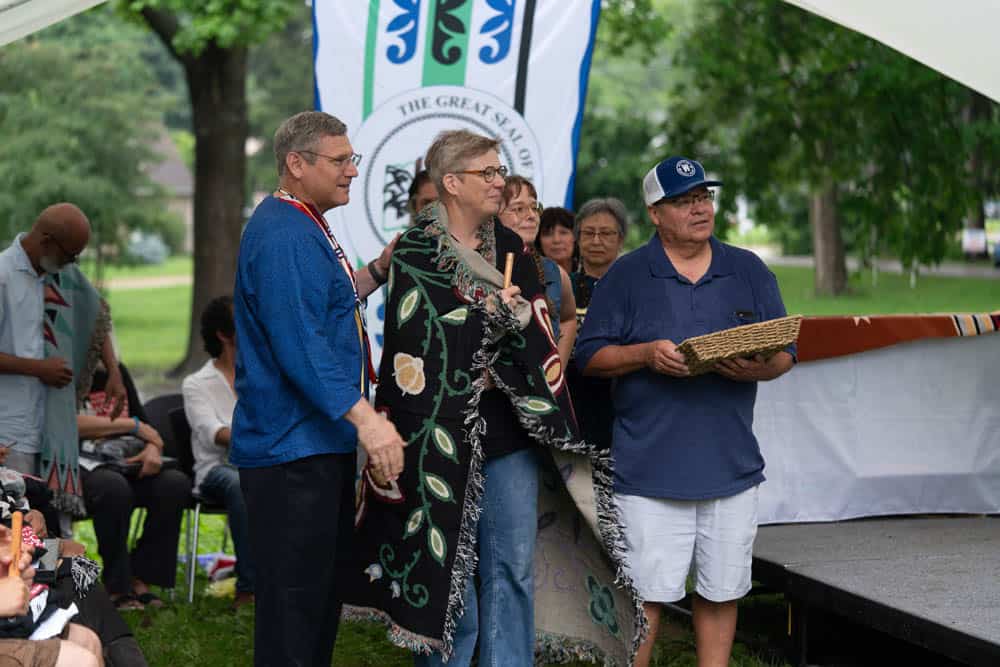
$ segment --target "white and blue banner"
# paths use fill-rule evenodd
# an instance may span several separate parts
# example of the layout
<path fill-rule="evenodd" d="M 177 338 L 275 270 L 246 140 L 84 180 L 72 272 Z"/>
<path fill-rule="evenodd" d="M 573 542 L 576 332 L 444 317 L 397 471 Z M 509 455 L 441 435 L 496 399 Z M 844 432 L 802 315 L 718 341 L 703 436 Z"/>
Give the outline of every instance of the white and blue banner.
<path fill-rule="evenodd" d="M 463 128 L 501 139 L 501 160 L 512 172 L 529 178 L 536 186 L 543 204 L 568 205 L 572 203 L 574 170 L 600 0 L 314 0 L 316 106 L 346 122 L 354 150 L 363 155 L 349 204 L 328 214 L 336 236 L 357 266 L 376 256 L 394 235 L 408 226 L 407 190 L 433 138 L 442 130 Z M 369 298 L 369 322 L 376 359 L 380 354 L 384 313 L 380 293 Z"/>

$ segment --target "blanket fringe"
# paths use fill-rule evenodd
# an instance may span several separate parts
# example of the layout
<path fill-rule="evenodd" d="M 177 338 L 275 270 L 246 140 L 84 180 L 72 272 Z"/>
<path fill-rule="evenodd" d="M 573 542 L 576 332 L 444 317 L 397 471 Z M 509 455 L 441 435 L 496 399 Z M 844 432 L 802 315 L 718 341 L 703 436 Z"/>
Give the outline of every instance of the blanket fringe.
<path fill-rule="evenodd" d="M 540 667 L 549 664 L 562 664 L 574 662 L 584 662 L 602 665 L 602 667 L 616 667 L 617 663 L 611 658 L 599 647 L 591 642 L 554 633 L 536 632 L 535 641 L 535 665 Z"/>
<path fill-rule="evenodd" d="M 342 610 L 341 617 L 344 621 L 361 622 L 372 622 L 385 625 L 387 629 L 387 638 L 392 644 L 415 653 L 429 655 L 434 651 L 443 651 L 443 643 L 435 639 L 414 633 L 398 625 L 389 614 L 379 609 L 368 607 L 359 607 L 351 605 L 344 605 Z"/>
<path fill-rule="evenodd" d="M 540 418 L 520 408 L 524 401 L 503 380 L 491 364 L 486 368 L 497 387 L 504 391 L 516 408 L 515 412 L 521 424 L 533 439 L 542 444 L 563 451 L 585 456 L 591 461 L 592 477 L 596 499 L 597 521 L 602 547 L 614 564 L 616 576 L 614 583 L 628 594 L 634 607 L 636 622 L 636 631 L 632 639 L 629 663 L 633 663 L 638 650 L 648 633 L 648 625 L 643 609 L 643 603 L 625 566 L 628 549 L 624 534 L 624 527 L 613 494 L 613 457 L 609 450 L 603 450 L 582 440 L 574 441 L 564 435 L 557 435 L 553 428 L 544 425 Z M 494 360 L 499 352 L 493 355 Z"/>

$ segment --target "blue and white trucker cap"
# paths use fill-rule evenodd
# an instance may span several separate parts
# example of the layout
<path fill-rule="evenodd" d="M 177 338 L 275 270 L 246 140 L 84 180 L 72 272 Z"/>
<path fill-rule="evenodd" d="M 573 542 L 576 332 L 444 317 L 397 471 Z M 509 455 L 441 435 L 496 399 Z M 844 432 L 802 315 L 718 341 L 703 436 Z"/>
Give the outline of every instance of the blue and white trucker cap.
<path fill-rule="evenodd" d="M 677 197 L 699 186 L 721 186 L 723 182 L 715 180 L 707 180 L 703 166 L 697 161 L 682 157 L 672 157 L 662 161 L 649 171 L 643 180 L 644 201 L 648 207 L 663 199 Z"/>

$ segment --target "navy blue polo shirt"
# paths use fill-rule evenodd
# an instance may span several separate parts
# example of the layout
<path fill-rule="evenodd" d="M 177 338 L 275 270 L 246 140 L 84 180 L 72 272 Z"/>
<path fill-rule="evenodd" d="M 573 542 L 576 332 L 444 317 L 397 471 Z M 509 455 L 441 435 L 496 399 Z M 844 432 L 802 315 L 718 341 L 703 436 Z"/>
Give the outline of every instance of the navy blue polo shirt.
<path fill-rule="evenodd" d="M 613 448 L 615 463 L 615 489 L 617 493 L 664 498 L 697 500 L 732 496 L 763 481 L 764 462 L 752 430 L 756 383 L 734 382 L 713 372 L 690 378 L 672 378 L 644 368 L 616 379 L 613 392 L 614 413 Z M 618 259 L 596 286 L 575 350 L 580 367 L 584 369 L 596 352 L 608 345 L 630 345 L 666 339 L 679 343 L 684 339 L 744 324 L 777 318 L 786 315 L 775 277 L 757 255 L 711 238 L 712 261 L 705 275 L 695 284 L 677 272 L 663 249 L 660 239 L 655 234 L 648 244 Z"/>

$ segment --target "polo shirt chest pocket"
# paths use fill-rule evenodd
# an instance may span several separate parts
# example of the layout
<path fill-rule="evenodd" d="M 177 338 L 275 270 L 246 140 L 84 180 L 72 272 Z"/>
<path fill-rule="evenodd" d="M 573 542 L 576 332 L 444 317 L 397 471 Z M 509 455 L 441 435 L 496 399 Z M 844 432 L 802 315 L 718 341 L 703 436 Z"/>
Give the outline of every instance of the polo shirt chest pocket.
<path fill-rule="evenodd" d="M 737 276 L 732 276 L 732 279 L 726 281 L 725 287 L 718 290 L 715 301 L 714 316 L 719 329 L 736 327 L 759 322 L 761 318 L 753 290 L 746 282 L 739 280 Z"/>

